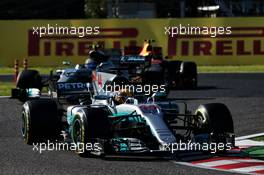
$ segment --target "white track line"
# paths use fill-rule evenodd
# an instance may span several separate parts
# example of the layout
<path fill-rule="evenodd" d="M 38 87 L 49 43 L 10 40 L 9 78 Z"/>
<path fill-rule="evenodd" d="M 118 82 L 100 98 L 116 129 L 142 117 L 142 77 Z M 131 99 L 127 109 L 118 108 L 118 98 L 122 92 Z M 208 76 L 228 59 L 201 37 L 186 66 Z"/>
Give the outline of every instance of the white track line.
<path fill-rule="evenodd" d="M 10 96 L 0 96 L 0 98 L 10 98 Z"/>
<path fill-rule="evenodd" d="M 237 144 L 235 145 L 241 148 L 247 148 L 253 146 L 264 146 L 264 142 L 262 141 L 256 141 L 248 139 L 244 139 L 246 140 L 236 140 L 235 144 Z"/>
<path fill-rule="evenodd" d="M 226 165 L 236 163 L 234 161 L 230 160 L 215 160 L 217 161 L 212 161 L 201 163 L 196 163 L 201 166 L 211 167 L 223 165 Z"/>
<path fill-rule="evenodd" d="M 257 165 L 259 166 L 255 166 L 245 167 L 232 169 L 233 171 L 244 172 L 250 172 L 248 171 L 253 172 L 263 170 L 264 170 L 264 166 L 262 165 Z"/>
<path fill-rule="evenodd" d="M 232 164 L 242 162 L 240 163 L 247 162 L 264 162 L 264 161 L 260 160 L 252 159 L 229 159 L 225 160 L 219 160 L 204 162 L 200 163 L 184 162 L 170 161 L 172 162 L 179 165 L 183 165 L 193 167 L 211 170 L 218 171 L 235 173 L 244 174 L 255 174 L 254 171 L 263 170 L 264 170 L 264 166 L 262 165 L 251 166 L 238 168 L 228 169 L 220 169 L 214 168 L 215 166 Z M 243 136 L 235 138 L 236 141 L 241 141 L 255 137 L 264 136 L 264 132 L 262 133 L 260 133 Z"/>
<path fill-rule="evenodd" d="M 203 160 L 196 162 L 197 161 L 189 162 L 184 162 L 170 161 L 176 164 L 183 165 L 187 166 L 200 168 L 212 170 L 228 172 L 246 174 L 258 174 L 254 172 L 257 171 L 264 170 L 264 162 L 263 160 L 253 159 L 247 158 L 249 159 L 237 158 L 221 158 L 218 160 L 213 160 L 215 159 L 210 160 L 210 157 L 207 161 L 206 158 L 203 162 Z M 220 166 L 228 166 L 230 165 L 237 165 L 236 167 L 228 169 L 224 168 L 217 168 Z M 250 164 L 246 165 L 243 163 L 252 163 Z M 240 163 L 240 168 L 239 166 Z"/>
<path fill-rule="evenodd" d="M 264 132 L 262 133 L 260 133 L 248 135 L 244 136 L 238 137 L 235 138 L 236 142 L 238 140 L 242 140 L 251 138 L 255 137 L 264 136 Z"/>

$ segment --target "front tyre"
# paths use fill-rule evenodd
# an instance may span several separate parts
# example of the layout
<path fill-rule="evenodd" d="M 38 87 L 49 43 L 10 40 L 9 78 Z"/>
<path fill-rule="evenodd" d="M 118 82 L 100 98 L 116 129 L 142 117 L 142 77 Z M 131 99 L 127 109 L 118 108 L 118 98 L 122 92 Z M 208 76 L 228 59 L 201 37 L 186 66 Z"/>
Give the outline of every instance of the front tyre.
<path fill-rule="evenodd" d="M 74 143 L 76 147 L 76 151 L 75 152 L 80 156 L 87 156 L 91 153 L 85 147 L 86 144 L 90 142 L 91 142 L 91 138 L 89 136 L 88 138 L 87 131 L 88 133 L 87 129 L 88 129 L 86 116 L 79 114 L 77 115 L 76 115 L 73 121 L 72 132 L 72 137 L 73 143 Z"/>
<path fill-rule="evenodd" d="M 60 129 L 59 124 L 59 120 L 57 114 L 57 104 L 53 101 L 49 99 L 39 99 L 41 100 L 36 100 L 28 101 L 24 104 L 22 109 L 21 124 L 21 132 L 23 139 L 26 144 L 31 144 L 46 140 L 47 139 L 51 139 L 56 138 L 59 134 Z"/>
<path fill-rule="evenodd" d="M 111 136 L 111 129 L 110 124 L 108 118 L 109 113 L 106 107 L 94 106 L 93 107 L 85 109 L 80 109 L 82 110 L 78 111 L 73 120 L 71 132 L 71 134 L 73 142 L 76 146 L 76 153 L 80 156 L 89 156 L 92 154 L 99 156 L 102 156 L 104 153 L 104 145 L 105 141 L 109 139 Z"/>
<path fill-rule="evenodd" d="M 199 128 L 201 130 L 204 132 L 223 133 L 234 133 L 234 129 L 232 116 L 227 106 L 221 103 L 211 103 L 209 104 L 204 104 L 199 106 L 195 113 Z"/>
<path fill-rule="evenodd" d="M 230 147 L 234 146 L 234 126 L 232 116 L 227 106 L 221 103 L 210 103 L 212 104 L 208 104 L 200 105 L 198 108 L 195 113 L 194 122 L 196 126 L 196 130 L 194 132 L 195 135 L 208 135 L 208 140 L 210 143 L 223 144 L 228 145 Z M 226 146 L 225 149 L 226 151 Z M 224 150 L 219 150 L 222 151 Z"/>

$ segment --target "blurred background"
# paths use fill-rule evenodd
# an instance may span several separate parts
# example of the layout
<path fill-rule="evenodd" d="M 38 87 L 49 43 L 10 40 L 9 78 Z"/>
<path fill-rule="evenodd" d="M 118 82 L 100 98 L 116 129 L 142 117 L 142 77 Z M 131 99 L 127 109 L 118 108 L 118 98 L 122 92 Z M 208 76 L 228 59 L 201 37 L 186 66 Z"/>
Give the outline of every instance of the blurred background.
<path fill-rule="evenodd" d="M 99 18 L 168 18 L 201 17 L 231 17 L 254 16 L 264 16 L 264 0 L 37 0 L 0 0 L 0 19 L 76 19 Z"/>

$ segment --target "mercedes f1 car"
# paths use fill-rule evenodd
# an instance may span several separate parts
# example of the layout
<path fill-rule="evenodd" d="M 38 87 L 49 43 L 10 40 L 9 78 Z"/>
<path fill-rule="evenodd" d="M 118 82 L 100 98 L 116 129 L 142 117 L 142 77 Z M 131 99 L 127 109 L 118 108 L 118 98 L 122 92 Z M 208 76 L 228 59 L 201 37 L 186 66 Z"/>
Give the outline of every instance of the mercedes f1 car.
<path fill-rule="evenodd" d="M 53 98 L 57 98 L 63 96 L 63 97 L 67 96 L 66 93 L 62 94 L 58 94 L 57 88 L 62 88 L 62 86 L 58 86 L 58 83 L 76 83 L 76 88 L 74 85 L 73 89 L 79 88 L 80 91 L 86 89 L 82 85 L 78 86 L 78 83 L 90 83 L 92 80 L 92 72 L 93 68 L 82 65 L 77 64 L 74 68 L 70 68 L 58 69 L 55 71 L 51 69 L 50 75 L 46 76 L 41 76 L 37 70 L 24 70 L 20 72 L 17 78 L 16 84 L 16 88 L 11 90 L 11 98 L 15 98 L 20 100 L 20 101 L 24 102 L 31 99 L 36 99 L 41 97 L 42 93 L 41 93 L 43 88 L 47 88 L 48 97 Z M 67 89 L 71 91 L 72 87 L 65 87 Z M 69 65 L 69 62 L 65 62 L 64 64 Z M 74 99 L 78 99 L 77 95 Z M 72 103 L 74 102 L 69 102 Z"/>
<path fill-rule="evenodd" d="M 93 81 L 89 83 L 83 82 L 76 82 L 72 83 L 66 82 L 56 82 L 56 91 L 62 98 L 41 98 L 25 102 L 23 106 L 22 115 L 22 125 L 21 130 L 24 141 L 28 144 L 43 142 L 54 139 L 59 139 L 76 144 L 81 144 L 85 145 L 89 143 L 98 144 L 100 149 L 92 150 L 79 150 L 77 146 L 76 154 L 85 155 L 95 154 L 97 155 L 145 153 L 152 153 L 156 152 L 163 153 L 172 151 L 169 146 L 181 143 L 196 143 L 193 145 L 208 143 L 206 144 L 216 143 L 222 145 L 222 151 L 234 146 L 234 130 L 232 117 L 230 111 L 224 104 L 216 103 L 201 105 L 196 111 L 192 112 L 188 110 L 185 103 L 168 100 L 164 94 L 158 92 L 147 98 L 134 98 L 127 90 L 120 92 L 107 92 L 99 88 Z M 64 100 L 68 98 L 74 98 L 77 94 L 81 95 L 79 99 L 79 104 L 70 104 Z M 63 138 L 58 136 L 63 133 Z M 193 146 L 188 149 L 194 149 Z"/>
<path fill-rule="evenodd" d="M 53 70 L 47 80 L 43 81 L 37 71 L 28 70 L 21 73 L 17 81 L 17 89 L 13 90 L 13 95 L 25 102 L 22 109 L 22 125 L 21 130 L 24 141 L 28 144 L 42 142 L 48 140 L 60 139 L 64 141 L 76 144 L 98 143 L 100 146 L 100 150 L 88 150 L 82 151 L 77 149 L 76 152 L 81 155 L 97 154 L 101 155 L 110 154 L 168 152 L 168 145 L 174 145 L 182 142 L 187 143 L 202 143 L 220 143 L 224 151 L 234 145 L 234 128 L 231 113 L 225 105 L 217 103 L 201 105 L 196 111 L 192 112 L 188 110 L 185 103 L 168 100 L 163 93 L 156 92 L 153 96 L 149 97 L 141 96 L 136 97 L 125 92 L 112 92 L 107 91 L 103 88 L 108 82 L 113 80 L 122 82 L 120 77 L 126 77 L 118 74 L 123 69 L 107 69 L 114 72 L 106 73 L 103 71 L 95 74 L 95 79 L 92 71 L 94 68 L 92 64 L 86 65 L 78 65 L 74 68 L 58 70 L 54 75 Z M 49 97 L 40 96 L 40 90 L 47 85 L 49 92 Z M 94 57 L 104 60 L 100 52 L 93 52 Z M 106 61 L 100 61 L 99 68 L 101 63 L 106 63 Z M 130 59 L 122 58 L 126 61 L 130 61 Z M 33 97 L 34 100 L 25 101 Z M 127 75 L 132 74 L 128 71 Z"/>

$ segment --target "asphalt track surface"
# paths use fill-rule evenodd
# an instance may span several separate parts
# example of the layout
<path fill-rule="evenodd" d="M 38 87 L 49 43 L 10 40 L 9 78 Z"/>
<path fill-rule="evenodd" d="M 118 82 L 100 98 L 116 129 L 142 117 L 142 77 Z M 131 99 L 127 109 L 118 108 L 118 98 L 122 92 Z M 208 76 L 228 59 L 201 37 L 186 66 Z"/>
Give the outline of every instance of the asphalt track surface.
<path fill-rule="evenodd" d="M 191 167 L 176 164 L 166 159 L 149 157 L 112 157 L 105 160 L 98 158 L 82 158 L 77 156 L 74 152 L 68 151 L 47 151 L 41 154 L 32 150 L 32 146 L 25 145 L 22 140 L 20 133 L 20 121 L 21 103 L 15 100 L 0 98 L 0 174 L 91 174 L 118 174 L 122 175 L 137 174 L 162 174 L 167 175 L 171 174 L 176 175 L 205 174 L 235 174 Z M 200 104 L 214 102 L 219 102 L 224 103 L 229 107 L 234 119 L 235 131 L 236 135 L 239 136 L 263 132 L 264 128 L 264 74 L 199 74 L 199 88 L 196 90 L 179 90 L 171 92 L 170 97 L 185 101 L 192 110 L 196 109 Z"/>

